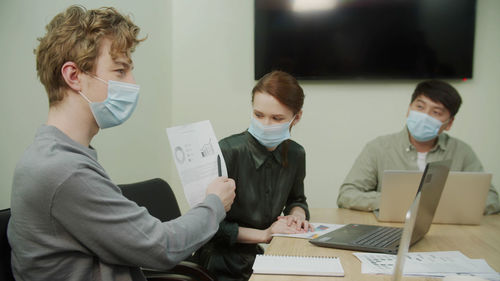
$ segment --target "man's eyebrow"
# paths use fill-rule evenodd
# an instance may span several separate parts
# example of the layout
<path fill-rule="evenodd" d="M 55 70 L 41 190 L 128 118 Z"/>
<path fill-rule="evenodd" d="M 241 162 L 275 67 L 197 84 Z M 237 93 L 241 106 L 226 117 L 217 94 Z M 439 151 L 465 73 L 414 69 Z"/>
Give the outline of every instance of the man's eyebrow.
<path fill-rule="evenodd" d="M 445 109 L 445 106 L 441 104 L 436 104 L 438 105 L 431 104 L 433 105 L 430 105 L 432 109 L 436 109 L 443 110 Z M 418 98 L 415 100 L 418 102 L 420 102 L 427 105 L 428 104 L 425 100 Z"/>
<path fill-rule="evenodd" d="M 431 107 L 434 109 L 443 110 L 446 108 L 442 105 L 436 105 Z"/>
<path fill-rule="evenodd" d="M 133 69 L 133 64 L 131 60 L 115 60 L 114 63 L 116 65 L 120 65 L 125 68 L 128 69 L 130 68 Z"/>

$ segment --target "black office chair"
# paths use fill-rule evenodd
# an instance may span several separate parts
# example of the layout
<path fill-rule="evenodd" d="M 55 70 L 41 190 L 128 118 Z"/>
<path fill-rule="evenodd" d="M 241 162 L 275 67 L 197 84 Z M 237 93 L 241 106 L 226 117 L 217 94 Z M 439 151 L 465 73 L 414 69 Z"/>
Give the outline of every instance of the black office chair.
<path fill-rule="evenodd" d="M 12 273 L 11 264 L 11 249 L 7 237 L 7 228 L 8 222 L 10 218 L 10 209 L 0 210 L 0 281 L 15 281 Z"/>
<path fill-rule="evenodd" d="M 162 222 L 171 220 L 181 216 L 181 212 L 174 194 L 168 183 L 161 179 L 156 178 L 150 180 L 129 184 L 123 184 L 119 185 L 124 196 L 135 202 L 140 206 L 145 207 L 151 215 L 157 218 Z M 183 261 L 172 269 L 166 272 L 155 271 L 143 269 L 144 274 L 146 275 L 149 281 L 172 280 L 185 280 L 212 281 L 217 280 L 206 269 L 195 263 L 187 261 Z"/>
<path fill-rule="evenodd" d="M 174 193 L 168 183 L 161 179 L 156 178 L 150 180 L 129 184 L 123 184 L 119 185 L 122 191 L 123 195 L 127 198 L 146 208 L 151 215 L 157 218 L 162 222 L 172 220 L 182 215 Z"/>

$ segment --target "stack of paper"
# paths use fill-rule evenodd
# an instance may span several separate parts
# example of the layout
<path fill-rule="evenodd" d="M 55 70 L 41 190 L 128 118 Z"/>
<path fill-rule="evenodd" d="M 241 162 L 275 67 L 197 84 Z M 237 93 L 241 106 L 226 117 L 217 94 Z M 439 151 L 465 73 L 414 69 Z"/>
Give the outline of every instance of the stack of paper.
<path fill-rule="evenodd" d="M 254 274 L 271 274 L 294 275 L 334 276 L 344 276 L 344 271 L 339 258 L 335 257 L 313 257 L 291 256 L 258 255 L 257 255 L 252 269 Z"/>
<path fill-rule="evenodd" d="M 408 253 L 403 272 L 405 276 L 418 276 L 441 277 L 449 275 L 472 275 L 492 280 L 499 280 L 500 275 L 491 268 L 484 259 L 471 259 L 464 255 L 458 251 L 445 251 L 443 252 L 418 252 Z M 371 253 L 353 253 L 362 262 L 361 271 L 365 274 L 393 274 L 394 266 L 396 259 L 396 255 Z"/>

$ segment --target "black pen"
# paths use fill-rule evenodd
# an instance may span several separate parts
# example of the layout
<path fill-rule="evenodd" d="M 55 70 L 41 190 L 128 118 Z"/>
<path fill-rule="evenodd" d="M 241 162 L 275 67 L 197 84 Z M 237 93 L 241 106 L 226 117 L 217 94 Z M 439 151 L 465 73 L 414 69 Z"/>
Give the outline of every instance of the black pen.
<path fill-rule="evenodd" d="M 221 163 L 220 155 L 217 155 L 217 160 L 218 172 L 218 176 L 220 177 L 222 176 Z"/>

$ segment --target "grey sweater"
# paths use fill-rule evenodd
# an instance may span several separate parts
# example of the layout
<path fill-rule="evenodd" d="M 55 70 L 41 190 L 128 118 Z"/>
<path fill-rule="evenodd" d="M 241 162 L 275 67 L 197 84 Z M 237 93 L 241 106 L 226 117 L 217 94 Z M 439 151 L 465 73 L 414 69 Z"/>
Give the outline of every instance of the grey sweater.
<path fill-rule="evenodd" d="M 225 216 L 223 205 L 216 195 L 208 195 L 204 202 L 177 219 L 163 223 L 147 213 L 146 209 L 125 198 L 118 187 L 112 182 L 97 160 L 96 150 L 81 145 L 71 139 L 55 127 L 43 125 L 38 131 L 33 143 L 25 152 L 15 170 L 12 189 L 11 206 L 12 215 L 8 228 L 8 237 L 12 250 L 12 268 L 16 280 L 145 280 L 139 267 L 163 270 L 171 268 L 209 240 L 217 231 L 219 223 Z"/>

